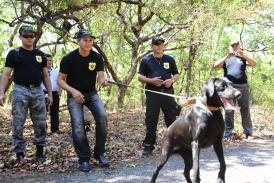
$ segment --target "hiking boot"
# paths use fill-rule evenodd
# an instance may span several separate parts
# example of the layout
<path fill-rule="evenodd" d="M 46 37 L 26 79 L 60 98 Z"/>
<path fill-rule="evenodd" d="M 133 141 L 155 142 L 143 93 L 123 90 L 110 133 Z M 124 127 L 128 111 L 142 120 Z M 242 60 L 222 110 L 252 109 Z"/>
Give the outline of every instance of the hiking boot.
<path fill-rule="evenodd" d="M 88 161 L 80 161 L 79 163 L 79 167 L 82 172 L 89 172 L 91 169 L 90 165 Z"/>
<path fill-rule="evenodd" d="M 20 153 L 16 153 L 16 159 L 12 160 L 11 163 L 12 166 L 20 166 L 26 163 L 26 160 L 24 158 L 25 156 L 23 152 L 18 152 Z"/>
<path fill-rule="evenodd" d="M 144 156 L 151 155 L 154 149 L 154 146 L 153 146 L 149 144 L 144 144 L 143 147 L 142 155 Z"/>
<path fill-rule="evenodd" d="M 100 154 L 102 155 L 95 155 L 94 158 L 99 161 L 100 164 L 104 167 L 109 167 L 109 160 L 103 155 L 105 154 Z"/>
<path fill-rule="evenodd" d="M 44 162 L 46 159 L 46 158 L 43 153 L 43 151 L 44 147 L 42 146 L 38 146 L 37 144 L 36 149 L 37 147 L 36 154 L 36 161 L 40 162 Z"/>
<path fill-rule="evenodd" d="M 23 152 L 19 152 L 21 153 L 16 153 L 16 158 L 15 162 L 18 163 L 25 161 L 24 160 L 25 155 L 24 154 Z"/>
<path fill-rule="evenodd" d="M 255 139 L 254 136 L 253 136 L 250 134 L 245 134 L 245 139 L 248 140 L 254 140 Z"/>

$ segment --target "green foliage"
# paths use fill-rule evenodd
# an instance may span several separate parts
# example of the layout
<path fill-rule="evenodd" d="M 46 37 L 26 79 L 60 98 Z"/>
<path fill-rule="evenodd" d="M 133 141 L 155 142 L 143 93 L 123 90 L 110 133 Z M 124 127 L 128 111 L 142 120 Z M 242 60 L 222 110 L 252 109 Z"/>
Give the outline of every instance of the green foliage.
<path fill-rule="evenodd" d="M 119 81 L 128 81 L 133 87 L 140 87 L 140 83 L 137 79 L 134 67 L 139 64 L 139 56 L 148 54 L 150 49 L 150 37 L 160 32 L 167 41 L 166 53 L 172 55 L 177 63 L 181 78 L 175 85 L 176 94 L 184 95 L 189 83 L 191 97 L 201 95 L 201 87 L 204 81 L 213 76 L 222 76 L 222 71 L 213 70 L 212 66 L 215 60 L 221 58 L 227 51 L 227 46 L 231 38 L 236 37 L 240 39 L 247 54 L 253 56 L 257 62 L 257 66 L 248 73 L 250 81 L 253 102 L 264 105 L 271 102 L 273 79 L 273 53 L 274 41 L 272 36 L 273 32 L 273 7 L 269 1 L 215 0 L 200 1 L 196 0 L 169 0 L 163 1 L 145 0 L 141 6 L 135 3 L 121 2 L 119 11 L 123 16 L 124 20 L 117 13 L 119 3 L 110 3 L 94 4 L 86 9 L 84 5 L 93 4 L 93 1 L 83 0 L 71 0 L 61 1 L 53 0 L 49 6 L 52 14 L 61 10 L 69 10 L 73 12 L 63 12 L 59 15 L 48 20 L 43 26 L 43 33 L 37 45 L 42 45 L 41 49 L 54 55 L 55 66 L 59 66 L 60 61 L 63 56 L 77 47 L 72 37 L 80 25 L 91 30 L 96 37 L 96 42 L 104 52 Z M 0 70 L 2 70 L 6 54 L 12 45 L 18 46 L 16 41 L 17 33 L 12 32 L 18 24 L 18 18 L 27 23 L 34 25 L 39 18 L 27 16 L 22 18 L 19 16 L 27 10 L 28 1 L 21 1 L 16 3 L 16 12 L 11 1 L 0 1 L 0 21 L 0 32 L 0 50 L 2 54 L 0 65 Z M 142 91 L 128 87 L 124 101 L 124 108 L 137 107 L 141 106 Z M 109 108 L 115 108 L 120 90 L 114 85 L 109 88 L 101 89 L 100 93 Z M 61 28 L 65 20 L 63 16 L 69 16 L 66 20 L 74 25 L 66 34 Z M 197 46 L 193 62 L 189 67 L 190 55 L 189 49 L 192 44 Z M 142 26 L 138 25 L 138 21 L 147 17 L 152 12 L 152 18 Z M 38 16 L 46 14 L 39 7 L 35 7 L 40 11 L 33 13 Z M 132 46 L 129 41 L 135 42 L 144 41 L 137 47 Z M 78 25 L 74 19 L 69 19 L 73 14 L 81 21 Z M 186 75 L 191 68 L 191 78 L 187 82 Z M 57 44 L 45 44 L 60 40 L 64 42 Z M 135 76 L 129 80 L 129 72 L 134 72 Z M 132 30 L 140 28 L 139 35 Z M 22 12 L 21 8 L 21 2 L 25 4 Z M 137 16 L 140 9 L 142 14 Z M 59 21 L 52 23 L 55 18 Z M 77 7 L 84 7 L 76 11 Z M 46 1 L 35 1 L 41 3 Z M 8 41 L 14 44 L 9 45 Z M 267 95 L 262 95 L 265 91 Z"/>

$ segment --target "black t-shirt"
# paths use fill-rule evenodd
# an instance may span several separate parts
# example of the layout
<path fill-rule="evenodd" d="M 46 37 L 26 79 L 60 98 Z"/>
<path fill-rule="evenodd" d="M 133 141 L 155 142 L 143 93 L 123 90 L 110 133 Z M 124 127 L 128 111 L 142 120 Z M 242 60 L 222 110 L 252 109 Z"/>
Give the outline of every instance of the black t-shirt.
<path fill-rule="evenodd" d="M 32 85 L 39 86 L 42 82 L 42 69 L 43 67 L 47 67 L 47 62 L 43 52 L 37 49 L 29 50 L 23 49 L 25 48 L 19 47 L 21 48 L 14 49 L 9 52 L 6 58 L 5 67 L 8 67 L 13 68 L 14 76 L 14 83 L 28 86 L 26 85 Z"/>
<path fill-rule="evenodd" d="M 142 60 L 140 64 L 139 71 L 138 73 L 145 76 L 149 78 L 159 77 L 163 80 L 169 79 L 173 76 L 172 75 L 178 74 L 178 70 L 174 59 L 171 56 L 167 55 L 164 54 L 162 58 L 160 59 L 155 58 L 152 54 L 151 54 L 142 59 Z M 173 87 L 167 88 L 163 85 L 160 87 L 154 86 L 156 85 L 146 84 L 146 88 L 152 90 L 157 90 L 155 91 L 162 89 L 172 89 Z"/>
<path fill-rule="evenodd" d="M 236 84 L 243 84 L 247 83 L 246 66 L 246 60 L 240 57 L 234 56 L 232 56 L 226 60 L 223 66 L 224 72 L 224 76 L 226 77 L 232 82 Z"/>
<path fill-rule="evenodd" d="M 78 48 L 62 58 L 60 65 L 60 72 L 67 75 L 67 77 L 66 82 L 72 87 L 78 90 L 83 93 L 88 93 L 94 91 L 96 91 L 95 84 L 96 86 L 96 79 L 98 70 L 99 71 L 104 71 L 104 64 L 102 56 L 98 53 L 94 51 L 91 51 L 89 56 L 85 57 L 82 57 L 79 53 L 79 52 Z"/>

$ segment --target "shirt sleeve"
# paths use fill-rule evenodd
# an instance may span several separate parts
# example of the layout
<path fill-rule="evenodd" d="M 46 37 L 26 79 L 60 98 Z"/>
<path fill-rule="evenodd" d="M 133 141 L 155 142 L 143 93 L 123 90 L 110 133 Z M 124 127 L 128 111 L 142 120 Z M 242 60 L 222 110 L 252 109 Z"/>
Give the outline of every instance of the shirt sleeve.
<path fill-rule="evenodd" d="M 103 58 L 100 54 L 97 54 L 97 61 L 98 59 L 97 64 L 98 62 L 97 66 L 96 71 L 104 71 L 104 66 L 105 66 Z"/>
<path fill-rule="evenodd" d="M 179 74 L 177 66 L 175 60 L 171 57 L 170 56 L 172 65 L 172 70 L 171 71 L 172 75 Z"/>
<path fill-rule="evenodd" d="M 15 50 L 11 50 L 11 52 L 10 50 L 6 58 L 5 67 L 7 67 L 14 68 L 15 60 Z"/>
<path fill-rule="evenodd" d="M 142 61 L 140 63 L 138 73 L 142 75 L 146 76 L 146 72 L 147 74 L 146 69 L 146 59 L 142 59 Z"/>
<path fill-rule="evenodd" d="M 63 73 L 64 74 L 68 74 L 69 70 L 69 66 L 68 63 L 69 61 L 67 56 L 65 56 L 61 59 L 59 72 Z"/>
<path fill-rule="evenodd" d="M 45 53 L 41 51 L 42 62 L 41 66 L 42 68 L 47 67 L 47 60 L 45 56 Z"/>

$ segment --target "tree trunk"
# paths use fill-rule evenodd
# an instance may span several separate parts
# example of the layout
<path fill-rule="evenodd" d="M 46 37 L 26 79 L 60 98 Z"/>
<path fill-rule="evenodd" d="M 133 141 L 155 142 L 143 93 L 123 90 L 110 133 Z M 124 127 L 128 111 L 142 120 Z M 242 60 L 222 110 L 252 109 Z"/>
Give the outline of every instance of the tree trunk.
<path fill-rule="evenodd" d="M 190 39 L 189 55 L 187 67 L 186 84 L 186 90 L 185 92 L 187 97 L 190 97 L 190 88 L 192 84 L 193 80 L 192 82 L 192 69 L 193 63 L 195 59 L 197 48 L 198 50 L 198 45 L 192 43 L 194 42 L 193 34 Z"/>
<path fill-rule="evenodd" d="M 127 87 L 121 85 L 119 86 L 118 99 L 118 111 L 121 111 L 123 109 L 124 103 L 125 94 L 126 94 Z"/>

